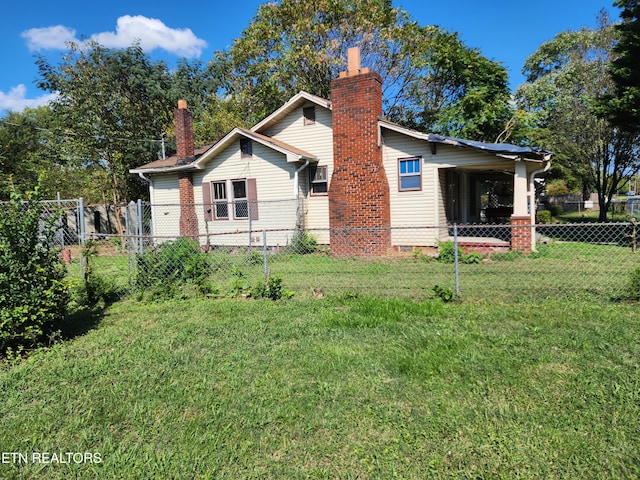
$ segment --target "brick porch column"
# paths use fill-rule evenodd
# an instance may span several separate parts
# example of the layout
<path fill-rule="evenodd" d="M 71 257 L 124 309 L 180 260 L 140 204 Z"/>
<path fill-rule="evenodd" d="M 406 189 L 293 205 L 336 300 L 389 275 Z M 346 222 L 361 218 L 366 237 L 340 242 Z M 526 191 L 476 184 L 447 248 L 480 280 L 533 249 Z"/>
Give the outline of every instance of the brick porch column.
<path fill-rule="evenodd" d="M 511 249 L 517 251 L 527 254 L 531 253 L 532 249 L 532 231 L 533 227 L 531 223 L 531 218 L 529 215 L 525 216 L 515 216 L 511 216 Z"/>

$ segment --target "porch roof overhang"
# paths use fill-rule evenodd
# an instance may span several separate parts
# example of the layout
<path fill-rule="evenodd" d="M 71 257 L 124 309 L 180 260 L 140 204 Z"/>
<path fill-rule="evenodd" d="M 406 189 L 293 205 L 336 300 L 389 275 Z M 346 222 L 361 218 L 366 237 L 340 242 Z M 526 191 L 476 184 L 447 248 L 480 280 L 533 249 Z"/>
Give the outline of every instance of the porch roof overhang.
<path fill-rule="evenodd" d="M 428 142 L 437 143 L 472 149 L 494 154 L 505 159 L 516 160 L 521 160 L 541 162 L 549 161 L 553 153 L 536 147 L 523 147 L 515 145 L 502 143 L 491 143 L 448 137 L 437 134 L 430 133 L 428 136 Z"/>
<path fill-rule="evenodd" d="M 417 139 L 426 141 L 433 144 L 440 144 L 463 148 L 467 148 L 488 153 L 507 160 L 517 161 L 522 160 L 542 163 L 547 162 L 551 159 L 553 153 L 536 147 L 524 147 L 503 143 L 491 143 L 462 139 L 454 137 L 450 137 L 432 133 L 426 133 L 411 129 L 383 119 L 379 119 L 379 127 L 394 131 Z"/>

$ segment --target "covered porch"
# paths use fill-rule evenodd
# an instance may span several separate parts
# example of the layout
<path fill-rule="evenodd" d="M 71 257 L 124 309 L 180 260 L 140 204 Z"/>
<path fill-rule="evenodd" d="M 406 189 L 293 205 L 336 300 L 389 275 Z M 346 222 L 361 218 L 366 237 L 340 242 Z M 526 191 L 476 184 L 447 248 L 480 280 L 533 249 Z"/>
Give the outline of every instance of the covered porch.
<path fill-rule="evenodd" d="M 482 252 L 501 251 L 511 249 L 529 253 L 536 249 L 535 238 L 536 190 L 535 177 L 548 169 L 549 161 L 531 160 L 518 157 L 514 158 L 494 157 L 493 162 L 475 165 L 449 166 L 439 168 L 439 177 L 441 201 L 440 224 L 457 225 L 458 240 L 463 248 Z M 446 237 L 450 239 L 454 232 L 449 227 Z"/>

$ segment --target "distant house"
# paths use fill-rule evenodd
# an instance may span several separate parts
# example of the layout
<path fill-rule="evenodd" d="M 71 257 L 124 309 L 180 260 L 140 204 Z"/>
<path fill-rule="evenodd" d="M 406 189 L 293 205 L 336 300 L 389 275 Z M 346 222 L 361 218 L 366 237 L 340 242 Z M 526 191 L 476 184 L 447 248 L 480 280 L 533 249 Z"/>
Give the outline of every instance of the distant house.
<path fill-rule="evenodd" d="M 383 255 L 397 247 L 434 246 L 450 233 L 445 229 L 424 229 L 419 236 L 403 234 L 402 227 L 429 226 L 489 222 L 499 219 L 510 221 L 512 230 L 512 248 L 528 252 L 536 247 L 530 224 L 535 223 L 534 176 L 548 169 L 551 153 L 507 144 L 491 144 L 441 136 L 409 129 L 382 119 L 382 77 L 360 66 L 358 49 L 350 49 L 348 69 L 332 82 L 331 102 L 302 91 L 250 129 L 235 128 L 217 143 L 196 149 L 193 144 L 191 116 L 183 100 L 175 111 L 177 144 L 177 155 L 130 170 L 150 181 L 151 203 L 166 206 L 154 212 L 154 234 L 161 237 L 198 236 L 204 243 L 204 233 L 224 228 L 230 231 L 303 228 L 315 231 L 320 243 L 329 244 L 334 255 Z M 265 211 L 282 200 L 290 200 L 292 207 L 274 213 Z M 168 206 L 179 204 L 183 207 L 172 209 Z"/>

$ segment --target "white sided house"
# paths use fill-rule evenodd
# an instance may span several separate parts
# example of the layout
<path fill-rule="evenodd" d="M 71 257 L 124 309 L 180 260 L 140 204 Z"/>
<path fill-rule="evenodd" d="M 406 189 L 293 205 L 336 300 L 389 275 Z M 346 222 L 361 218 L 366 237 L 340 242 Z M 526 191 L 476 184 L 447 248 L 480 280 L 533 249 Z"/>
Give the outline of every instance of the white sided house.
<path fill-rule="evenodd" d="M 153 235 L 160 238 L 194 237 L 206 246 L 262 245 L 262 231 L 267 231 L 269 246 L 286 246 L 295 231 L 308 230 L 335 255 L 385 255 L 397 250 L 435 246 L 450 235 L 446 227 L 453 224 L 510 223 L 510 247 L 527 253 L 535 249 L 535 199 L 534 176 L 549 169 L 551 153 L 507 144 L 491 144 L 464 140 L 411 130 L 382 119 L 382 88 L 380 75 L 360 67 L 358 49 L 350 49 L 348 70 L 333 81 L 331 102 L 302 91 L 251 129 L 235 128 L 217 143 L 196 149 L 193 144 L 191 116 L 184 101 L 175 109 L 177 154 L 173 157 L 153 162 L 130 171 L 149 181 L 151 202 L 153 206 Z"/>

